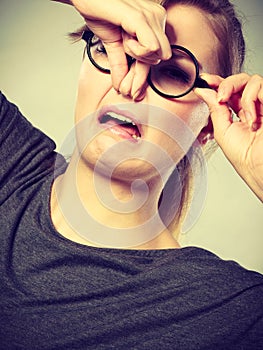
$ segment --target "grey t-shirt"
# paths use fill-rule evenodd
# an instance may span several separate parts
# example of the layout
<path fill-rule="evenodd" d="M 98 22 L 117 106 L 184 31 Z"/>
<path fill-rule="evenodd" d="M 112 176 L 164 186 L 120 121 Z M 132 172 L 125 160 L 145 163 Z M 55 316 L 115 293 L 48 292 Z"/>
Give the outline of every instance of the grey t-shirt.
<path fill-rule="evenodd" d="M 0 95 L 0 154 L 1 159 L 0 178 L 0 292 L 0 349 L 19 349 L 23 350 L 52 349 L 56 350 L 63 349 L 134 349 L 159 349 L 196 350 L 200 349 L 249 350 L 263 349 L 263 275 L 246 270 L 234 262 L 226 261 L 203 249 L 193 247 L 159 250 L 134 250 L 94 248 L 71 242 L 60 235 L 52 225 L 49 206 L 50 190 L 54 177 L 66 169 L 66 161 L 54 152 L 55 146 L 51 140 L 25 120 L 17 108 Z M 54 165 L 57 159 L 56 171 Z"/>

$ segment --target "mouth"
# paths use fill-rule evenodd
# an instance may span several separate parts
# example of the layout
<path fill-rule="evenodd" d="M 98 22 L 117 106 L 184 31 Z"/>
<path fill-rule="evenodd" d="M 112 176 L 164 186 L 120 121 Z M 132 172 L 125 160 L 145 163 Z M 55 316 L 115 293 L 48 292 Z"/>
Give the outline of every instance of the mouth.
<path fill-rule="evenodd" d="M 121 111 L 103 110 L 100 114 L 98 120 L 101 126 L 110 130 L 113 134 L 117 135 L 122 138 L 133 141 L 139 141 L 141 138 L 140 124 L 131 117 L 123 114 L 125 113 Z"/>

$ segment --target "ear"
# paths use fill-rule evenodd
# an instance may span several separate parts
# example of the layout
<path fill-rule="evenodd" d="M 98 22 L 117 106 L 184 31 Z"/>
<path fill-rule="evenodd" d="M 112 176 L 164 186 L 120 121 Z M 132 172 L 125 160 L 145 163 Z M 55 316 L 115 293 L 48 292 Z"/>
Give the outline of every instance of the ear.
<path fill-rule="evenodd" d="M 210 117 L 211 116 L 209 116 L 207 125 L 201 130 L 197 138 L 197 139 L 201 145 L 205 145 L 208 141 L 214 139 L 214 131 L 212 121 Z"/>

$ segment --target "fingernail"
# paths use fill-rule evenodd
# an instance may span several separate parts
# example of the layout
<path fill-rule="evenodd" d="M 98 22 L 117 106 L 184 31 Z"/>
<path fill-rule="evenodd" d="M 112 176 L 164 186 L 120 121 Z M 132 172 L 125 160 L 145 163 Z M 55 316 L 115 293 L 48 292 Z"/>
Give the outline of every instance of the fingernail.
<path fill-rule="evenodd" d="M 123 88 L 122 87 L 119 91 L 119 95 L 120 94 L 126 97 L 130 96 L 130 91 Z"/>
<path fill-rule="evenodd" d="M 138 90 L 134 93 L 133 98 L 133 100 L 137 100 L 137 101 L 141 100 L 144 96 L 145 91 L 143 88 L 142 90 Z"/>
<path fill-rule="evenodd" d="M 218 103 L 222 102 L 224 99 L 225 91 L 226 90 L 222 89 L 218 91 L 217 99 Z"/>
<path fill-rule="evenodd" d="M 139 97 L 140 93 L 140 90 L 136 91 L 133 95 L 133 100 L 135 100 Z"/>
<path fill-rule="evenodd" d="M 151 64 L 155 65 L 159 64 L 161 61 L 161 59 L 157 59 Z"/>
<path fill-rule="evenodd" d="M 252 120 L 252 116 L 250 112 L 249 111 L 245 111 L 245 116 L 246 120 L 249 124 L 251 128 L 253 121 Z"/>

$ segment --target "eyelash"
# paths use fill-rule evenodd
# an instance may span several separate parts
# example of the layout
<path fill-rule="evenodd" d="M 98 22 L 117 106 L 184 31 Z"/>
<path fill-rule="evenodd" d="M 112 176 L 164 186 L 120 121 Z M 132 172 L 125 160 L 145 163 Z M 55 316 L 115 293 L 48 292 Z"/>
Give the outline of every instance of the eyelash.
<path fill-rule="evenodd" d="M 95 47 L 95 51 L 100 54 L 104 54 L 107 55 L 105 48 L 100 39 L 95 40 L 97 41 L 91 43 L 91 47 Z"/>
<path fill-rule="evenodd" d="M 190 82 L 189 81 L 189 77 L 188 74 L 184 71 L 178 68 L 174 67 L 170 68 L 168 67 L 164 67 L 164 68 L 160 70 L 167 75 L 169 77 L 173 79 L 180 79 L 186 83 Z M 175 73 L 177 74 L 172 74 Z"/>
<path fill-rule="evenodd" d="M 101 53 L 107 55 L 105 48 L 103 44 L 98 45 L 100 44 L 98 44 L 96 48 L 96 52 Z"/>

